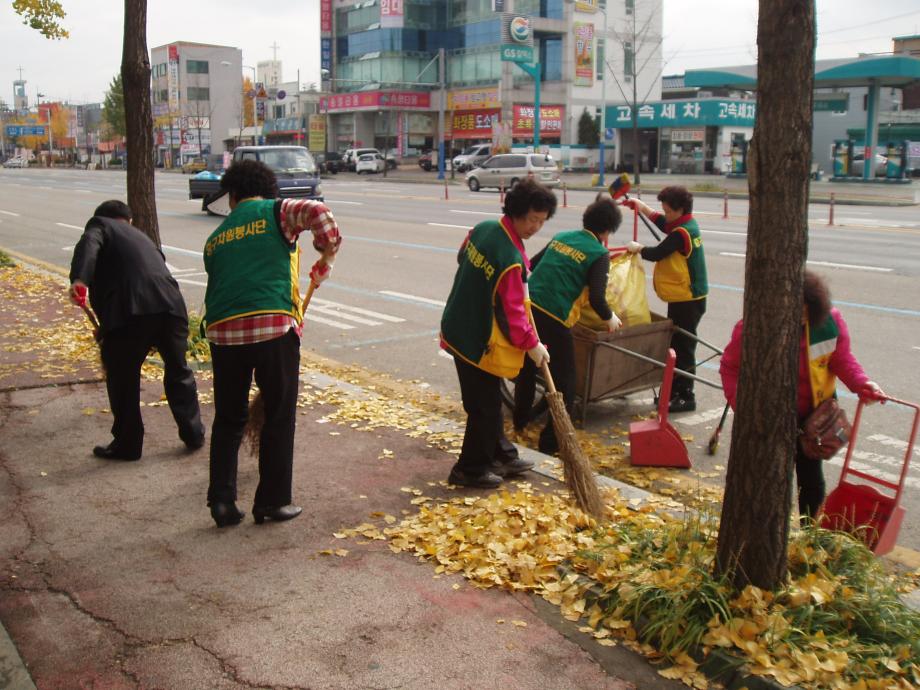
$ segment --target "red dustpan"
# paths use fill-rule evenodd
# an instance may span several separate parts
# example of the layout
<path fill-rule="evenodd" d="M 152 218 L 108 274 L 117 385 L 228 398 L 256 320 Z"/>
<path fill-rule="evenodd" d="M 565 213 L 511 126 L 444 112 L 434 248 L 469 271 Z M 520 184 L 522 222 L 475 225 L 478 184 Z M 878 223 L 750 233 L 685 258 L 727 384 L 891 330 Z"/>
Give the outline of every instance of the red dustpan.
<path fill-rule="evenodd" d="M 691 464 L 686 446 L 676 429 L 667 421 L 676 357 L 674 350 L 669 349 L 661 388 L 659 392 L 658 411 L 658 418 L 630 423 L 629 436 L 632 465 L 648 466 L 689 468 Z"/>
<path fill-rule="evenodd" d="M 845 459 L 838 486 L 828 495 L 819 514 L 818 524 L 823 528 L 849 532 L 864 542 L 878 557 L 893 550 L 906 512 L 900 502 L 909 468 L 920 419 L 920 406 L 885 396 L 883 400 L 909 407 L 915 412 L 899 480 L 897 484 L 859 470 L 851 469 L 850 465 L 864 402 L 860 401 L 857 407 Z M 895 492 L 893 496 L 878 490 L 877 485 L 890 492 Z M 852 476 L 865 483 L 853 483 Z"/>

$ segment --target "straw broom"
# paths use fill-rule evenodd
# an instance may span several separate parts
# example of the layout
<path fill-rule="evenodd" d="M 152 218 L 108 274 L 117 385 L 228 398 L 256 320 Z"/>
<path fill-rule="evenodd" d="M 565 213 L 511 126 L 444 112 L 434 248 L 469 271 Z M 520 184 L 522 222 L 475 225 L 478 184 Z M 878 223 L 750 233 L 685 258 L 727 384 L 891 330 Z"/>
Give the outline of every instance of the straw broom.
<path fill-rule="evenodd" d="M 261 432 L 264 426 L 265 416 L 264 401 L 260 390 L 250 404 L 248 418 L 244 433 L 243 442 L 248 448 L 251 455 L 256 456 L 258 455 Z M 302 302 L 302 313 L 305 315 L 307 309 L 317 285 L 311 280 L 309 288 Z"/>
<path fill-rule="evenodd" d="M 545 397 L 548 404 L 564 470 L 564 481 L 576 500 L 577 505 L 586 513 L 598 519 L 603 518 L 604 506 L 592 467 L 579 446 L 573 424 L 566 408 L 563 396 L 557 391 L 547 362 L 545 360 L 540 367 L 544 378 L 546 391 Z M 536 326 L 531 312 L 530 321 L 535 333 L 537 333 Z"/>

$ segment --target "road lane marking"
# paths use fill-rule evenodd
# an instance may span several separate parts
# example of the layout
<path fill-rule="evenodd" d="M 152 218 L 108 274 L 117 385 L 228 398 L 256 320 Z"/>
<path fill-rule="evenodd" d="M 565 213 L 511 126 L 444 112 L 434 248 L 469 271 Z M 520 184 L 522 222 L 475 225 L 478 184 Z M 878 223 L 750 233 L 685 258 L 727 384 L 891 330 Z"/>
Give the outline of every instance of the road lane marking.
<path fill-rule="evenodd" d="M 177 277 L 179 278 L 175 278 L 177 282 L 203 287 L 207 287 L 207 282 L 196 281 L 181 277 Z"/>
<path fill-rule="evenodd" d="M 355 326 L 324 318 L 315 314 L 315 311 L 311 311 L 304 315 L 304 320 L 307 322 L 321 323 L 329 326 L 343 330 L 350 330 L 355 328 Z"/>
<path fill-rule="evenodd" d="M 18 217 L 21 215 L 19 213 L 2 210 L 0 210 L 0 213 L 11 216 Z"/>
<path fill-rule="evenodd" d="M 420 338 L 431 338 L 438 335 L 438 330 L 427 331 L 411 333 L 404 333 L 392 336 L 363 340 L 355 340 L 344 342 L 331 344 L 328 346 L 332 349 L 354 348 L 368 346 L 373 346 Z"/>
<path fill-rule="evenodd" d="M 426 224 L 430 226 L 450 228 L 469 229 L 469 226 L 459 225 L 440 223 L 429 222 Z"/>
<path fill-rule="evenodd" d="M 812 265 L 859 270 L 879 272 L 890 272 L 894 269 L 888 268 L 862 265 L 846 264 L 813 260 L 807 260 L 806 263 Z M 739 258 L 745 258 L 746 253 L 724 252 L 720 252 L 719 255 L 723 256 Z"/>
<path fill-rule="evenodd" d="M 867 440 L 877 442 L 887 446 L 894 447 L 906 453 L 908 443 L 905 441 L 882 434 L 874 434 L 867 437 Z M 915 447 L 913 450 L 914 455 L 920 456 L 920 448 Z"/>
<path fill-rule="evenodd" d="M 337 200 L 329 199 L 328 197 L 324 197 L 325 201 L 323 202 L 328 204 L 330 203 L 350 205 L 363 205 L 364 202 L 355 201 Z"/>
<path fill-rule="evenodd" d="M 314 306 L 310 311 L 315 314 L 319 313 L 363 325 L 370 326 L 376 326 L 383 325 L 381 321 L 372 320 L 349 314 L 344 311 L 334 307 L 324 306 Z"/>
<path fill-rule="evenodd" d="M 344 304 L 313 297 L 311 303 L 329 309 L 338 309 L 351 312 L 373 318 L 379 319 L 393 323 L 400 323 L 405 321 L 405 319 L 398 317 Z"/>
<path fill-rule="evenodd" d="M 420 302 L 441 307 L 447 306 L 445 301 L 444 301 L 427 298 L 399 292 L 383 290 L 380 294 L 401 298 L 407 300 Z"/>
<path fill-rule="evenodd" d="M 202 258 L 202 250 L 191 250 L 179 247 L 172 246 L 168 245 L 161 245 L 162 249 L 172 251 L 178 253 L 196 257 L 198 258 Z"/>
<path fill-rule="evenodd" d="M 867 463 L 851 460 L 850 467 L 856 470 L 861 471 L 870 475 L 890 482 L 896 484 L 900 481 L 900 475 L 888 472 L 880 471 Z M 909 476 L 905 478 L 904 486 L 920 490 L 920 479 Z M 838 455 L 826 462 L 832 465 L 843 467 L 844 459 Z"/>
<path fill-rule="evenodd" d="M 73 229 L 82 231 L 85 229 L 82 227 L 70 224 L 58 222 L 54 223 L 58 226 L 63 227 L 70 229 Z"/>
<path fill-rule="evenodd" d="M 438 355 L 447 359 L 452 360 L 455 358 L 445 350 L 439 347 L 438 351 Z"/>
<path fill-rule="evenodd" d="M 503 214 L 500 212 L 486 212 L 467 210 L 462 210 L 450 209 L 450 212 L 457 213 L 469 214 L 478 215 L 497 216 L 501 216 Z"/>

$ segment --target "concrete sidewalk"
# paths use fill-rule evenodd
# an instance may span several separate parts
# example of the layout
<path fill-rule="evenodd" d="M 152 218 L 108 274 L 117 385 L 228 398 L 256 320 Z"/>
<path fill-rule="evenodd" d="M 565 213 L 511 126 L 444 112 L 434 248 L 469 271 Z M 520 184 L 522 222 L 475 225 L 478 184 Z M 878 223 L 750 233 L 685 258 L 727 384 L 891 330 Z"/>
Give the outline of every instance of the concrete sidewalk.
<path fill-rule="evenodd" d="M 810 182 L 810 198 L 813 203 L 828 203 L 833 195 L 836 203 L 858 205 L 902 206 L 920 204 L 920 178 L 904 183 L 872 182 L 851 181 L 845 182 L 824 180 Z M 642 173 L 640 186 L 643 196 L 653 197 L 662 188 L 669 185 L 684 185 L 697 196 L 722 197 L 726 191 L 731 198 L 748 198 L 748 180 L 744 178 L 732 178 L 719 175 L 651 174 Z M 426 172 L 408 160 L 395 170 L 390 170 L 385 178 L 382 174 L 357 176 L 354 172 L 323 176 L 327 180 L 346 179 L 379 182 L 383 181 L 436 184 L 443 185 L 446 180 L 437 180 L 437 170 Z M 586 172 L 562 172 L 561 177 L 568 190 L 601 190 L 595 185 L 596 175 Z M 456 173 L 452 179 L 449 169 L 444 175 L 448 184 L 466 186 L 465 173 Z M 604 180 L 607 185 L 613 182 L 617 173 L 607 173 Z"/>
<path fill-rule="evenodd" d="M 15 688 L 147 688 L 433 688 L 677 688 L 683 685 L 660 677 L 646 661 L 623 647 L 602 647 L 540 598 L 497 590 L 474 589 L 460 576 L 437 576 L 432 565 L 392 552 L 384 541 L 337 539 L 334 533 L 369 521 L 385 527 L 384 518 L 417 512 L 410 489 L 418 488 L 435 499 L 459 494 L 443 482 L 455 457 L 432 439 L 444 433 L 438 426 L 456 424 L 401 401 L 404 414 L 386 413 L 387 425 L 330 420 L 350 400 L 370 407 L 381 394 L 327 374 L 329 367 L 312 357 L 305 363 L 295 448 L 295 500 L 305 513 L 293 522 L 255 526 L 249 514 L 240 527 L 216 530 L 204 502 L 208 478 L 207 449 L 189 454 L 180 443 L 158 381 L 145 381 L 142 393 L 147 434 L 142 461 L 133 464 L 94 459 L 91 447 L 108 441 L 111 418 L 93 344 L 81 313 L 66 302 L 62 280 L 19 269 L 0 268 L 0 295 L 6 307 L 0 316 L 0 520 L 0 620 L 14 646 L 0 633 L 0 686 Z M 242 452 L 239 504 L 248 514 L 257 479 L 256 460 Z M 198 380 L 206 425 L 213 419 L 209 376 L 203 371 Z M 552 467 L 530 478 L 551 483 Z"/>

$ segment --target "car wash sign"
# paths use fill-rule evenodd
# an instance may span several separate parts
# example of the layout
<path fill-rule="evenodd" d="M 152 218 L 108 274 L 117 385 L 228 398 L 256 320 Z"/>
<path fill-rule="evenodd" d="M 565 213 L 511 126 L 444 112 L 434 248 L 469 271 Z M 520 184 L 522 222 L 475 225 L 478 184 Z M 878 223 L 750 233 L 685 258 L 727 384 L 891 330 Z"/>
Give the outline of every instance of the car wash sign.
<path fill-rule="evenodd" d="M 514 13 L 504 13 L 502 17 L 501 30 L 501 61 L 528 63 L 533 63 L 533 34 L 530 17 Z"/>
<path fill-rule="evenodd" d="M 705 99 L 664 101 L 644 104 L 637 108 L 637 122 L 639 127 L 646 128 L 701 126 L 732 126 L 753 127 L 756 115 L 756 102 L 748 100 Z M 632 108 L 628 105 L 607 107 L 606 124 L 617 128 L 632 128 Z"/>

